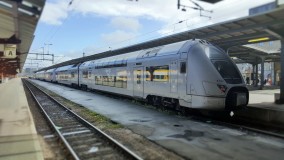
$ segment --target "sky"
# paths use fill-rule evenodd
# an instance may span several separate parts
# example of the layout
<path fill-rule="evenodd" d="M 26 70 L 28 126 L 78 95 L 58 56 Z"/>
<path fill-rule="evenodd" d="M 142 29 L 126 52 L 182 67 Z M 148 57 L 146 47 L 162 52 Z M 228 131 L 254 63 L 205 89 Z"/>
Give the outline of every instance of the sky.
<path fill-rule="evenodd" d="M 84 0 L 47 0 L 36 29 L 33 42 L 29 52 L 36 53 L 55 54 L 55 64 L 76 58 L 83 57 L 83 52 L 86 56 L 143 42 L 188 30 L 229 20 L 247 16 L 250 8 L 271 2 L 274 0 L 226 0 L 213 4 L 202 2 L 198 0 L 192 0 L 201 6 L 205 10 L 212 11 L 212 13 L 203 11 L 202 14 L 211 18 L 200 16 L 199 11 L 187 8 L 185 12 L 177 8 L 177 0 Z M 32 60 L 36 58 L 34 54 L 30 54 L 27 58 L 25 68 L 29 68 L 46 67 L 52 65 L 52 61 Z M 180 0 L 182 5 L 197 7 L 189 0 Z M 51 56 L 44 56 L 48 59 L 51 59 Z"/>

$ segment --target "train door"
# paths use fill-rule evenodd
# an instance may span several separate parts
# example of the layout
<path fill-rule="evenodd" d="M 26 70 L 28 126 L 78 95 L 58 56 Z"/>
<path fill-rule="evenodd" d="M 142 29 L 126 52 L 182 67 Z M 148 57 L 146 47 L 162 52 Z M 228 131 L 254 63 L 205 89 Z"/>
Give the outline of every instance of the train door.
<path fill-rule="evenodd" d="M 143 69 L 143 67 L 136 67 L 138 68 L 134 68 L 133 73 L 133 95 L 136 97 L 143 97 L 144 91 L 144 87 L 143 72 L 144 74 Z"/>
<path fill-rule="evenodd" d="M 178 89 L 178 77 L 177 75 L 178 65 L 177 61 L 173 61 L 172 63 L 171 61 L 170 68 L 170 83 L 171 87 L 170 90 L 172 93 L 176 93 Z"/>
<path fill-rule="evenodd" d="M 80 84 L 79 81 L 80 83 L 80 63 L 77 67 L 77 71 L 76 75 L 77 73 L 76 79 L 77 77 L 77 85 L 79 88 Z"/>
<path fill-rule="evenodd" d="M 179 96 L 184 99 L 187 93 L 187 83 L 188 85 L 187 80 L 187 62 L 185 60 L 181 60 L 180 62 L 179 60 L 178 76 L 179 74 L 178 79 L 178 88 Z"/>

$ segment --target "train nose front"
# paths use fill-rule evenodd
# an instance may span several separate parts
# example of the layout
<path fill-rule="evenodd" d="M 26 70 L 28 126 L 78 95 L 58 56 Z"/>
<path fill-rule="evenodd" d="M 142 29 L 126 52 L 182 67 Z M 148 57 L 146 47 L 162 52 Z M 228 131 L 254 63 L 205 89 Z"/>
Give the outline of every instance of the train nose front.
<path fill-rule="evenodd" d="M 234 87 L 230 89 L 227 94 L 225 104 L 225 109 L 228 110 L 234 110 L 241 109 L 246 106 L 247 106 L 249 99 L 249 93 L 247 88 L 245 87 Z"/>

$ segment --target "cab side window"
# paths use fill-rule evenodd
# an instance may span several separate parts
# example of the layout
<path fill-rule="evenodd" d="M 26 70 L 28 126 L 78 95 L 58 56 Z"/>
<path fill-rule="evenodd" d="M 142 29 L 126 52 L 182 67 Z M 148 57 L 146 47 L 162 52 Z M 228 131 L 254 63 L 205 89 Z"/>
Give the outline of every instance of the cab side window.
<path fill-rule="evenodd" d="M 181 62 L 180 65 L 180 73 L 185 74 L 186 72 L 186 62 Z"/>

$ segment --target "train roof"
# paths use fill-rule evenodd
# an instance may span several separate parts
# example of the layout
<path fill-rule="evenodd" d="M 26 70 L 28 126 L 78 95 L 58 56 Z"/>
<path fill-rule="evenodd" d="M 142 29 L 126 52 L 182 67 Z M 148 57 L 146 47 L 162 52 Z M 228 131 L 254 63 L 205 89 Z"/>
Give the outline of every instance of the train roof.
<path fill-rule="evenodd" d="M 44 69 L 43 71 L 35 72 L 38 73 L 44 73 L 45 71 Z"/>
<path fill-rule="evenodd" d="M 75 65 L 69 65 L 61 67 L 60 67 L 55 70 L 57 71 L 64 71 L 68 70 L 74 66 Z"/>
<path fill-rule="evenodd" d="M 54 69 L 49 69 L 44 72 L 52 72 L 57 68 L 52 68 Z"/>
<path fill-rule="evenodd" d="M 189 41 L 181 41 L 183 42 L 178 42 L 166 45 L 156 47 L 144 50 L 137 56 L 137 59 L 141 59 L 153 57 L 158 56 L 165 56 L 175 54 L 177 54 L 179 51 L 184 45 L 184 44 L 188 42 Z"/>
<path fill-rule="evenodd" d="M 156 56 L 164 56 L 173 54 L 177 54 L 179 51 L 184 45 L 188 40 L 186 41 L 178 42 L 166 45 L 155 47 L 149 49 L 141 50 L 133 52 L 123 54 L 114 56 L 112 56 L 96 60 L 93 60 L 85 62 L 79 67 L 91 67 L 95 65 L 99 65 L 116 64 L 125 64 L 130 61 L 133 61 L 137 59 L 141 59 L 148 58 Z"/>
<path fill-rule="evenodd" d="M 82 68 L 87 68 L 97 66 L 116 65 L 126 65 L 128 61 L 129 62 L 134 61 L 138 59 L 142 59 L 149 58 L 157 56 L 165 56 L 174 54 L 178 54 L 178 53 L 185 43 L 189 42 L 191 40 L 187 40 L 187 41 L 178 42 L 161 46 L 151 48 L 143 50 L 136 51 L 119 55 L 113 56 L 108 57 L 84 62 L 81 64 L 79 63 L 71 65 L 60 67 L 55 70 L 58 71 L 62 71 L 69 70 L 73 68 L 76 69 L 79 64 L 81 69 Z M 51 70 L 46 70 L 48 71 L 52 71 L 55 69 L 49 69 Z"/>
<path fill-rule="evenodd" d="M 116 64 L 126 64 L 127 62 L 128 61 L 132 59 L 136 59 L 137 55 L 140 55 L 138 54 L 142 51 L 134 51 L 136 52 L 132 52 L 124 54 L 108 57 L 96 60 L 93 60 L 85 62 L 81 65 L 80 64 L 80 68 L 91 67 L 95 66 L 99 66 L 111 64 L 115 65 Z"/>

